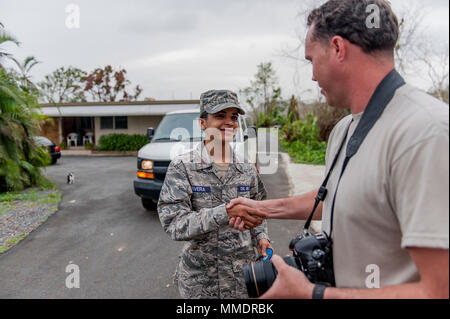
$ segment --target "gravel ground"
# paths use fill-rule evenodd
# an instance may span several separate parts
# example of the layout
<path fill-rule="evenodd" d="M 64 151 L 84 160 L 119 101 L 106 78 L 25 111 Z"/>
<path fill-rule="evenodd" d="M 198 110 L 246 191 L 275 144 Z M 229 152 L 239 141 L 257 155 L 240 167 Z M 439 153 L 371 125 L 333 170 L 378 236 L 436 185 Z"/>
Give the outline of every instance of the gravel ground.
<path fill-rule="evenodd" d="M 43 190 L 31 189 L 23 192 L 24 198 L 20 199 L 4 201 L 0 201 L 0 253 L 4 252 L 19 242 L 40 225 L 47 220 L 47 218 L 58 210 L 58 204 L 61 199 L 61 193 L 56 190 Z"/>

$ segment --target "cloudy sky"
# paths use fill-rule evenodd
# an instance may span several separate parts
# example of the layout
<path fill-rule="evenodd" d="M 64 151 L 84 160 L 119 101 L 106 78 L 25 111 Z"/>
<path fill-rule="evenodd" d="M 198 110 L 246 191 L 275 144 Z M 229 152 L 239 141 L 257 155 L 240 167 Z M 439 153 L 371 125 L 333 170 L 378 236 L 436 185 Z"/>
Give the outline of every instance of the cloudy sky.
<path fill-rule="evenodd" d="M 304 19 L 298 14 L 304 7 L 306 0 L 138 0 L 119 1 L 89 0 L 42 0 L 38 1 L 10 0 L 0 0 L 0 21 L 21 43 L 20 48 L 10 44 L 4 47 L 19 60 L 33 54 L 41 63 L 32 70 L 33 80 L 40 81 L 47 74 L 62 66 L 74 66 L 87 71 L 110 64 L 115 67 L 121 66 L 128 71 L 128 76 L 134 85 L 140 84 L 144 90 L 140 98 L 152 97 L 158 100 L 177 99 L 197 99 L 202 92 L 214 88 L 228 88 L 236 91 L 249 85 L 259 63 L 271 61 L 277 73 L 284 97 L 294 94 L 298 96 L 310 96 L 316 94 L 316 86 L 311 80 L 311 67 L 284 56 L 282 52 L 297 47 L 304 34 Z M 423 31 L 430 43 L 439 48 L 448 47 L 449 27 L 449 0 L 391 0 L 395 10 L 408 10 L 419 4 L 426 15 L 422 23 Z M 411 76 L 410 82 L 425 89 L 429 84 L 424 76 Z M 73 5 L 79 9 L 79 28 L 68 28 L 75 25 Z M 319 4 L 320 0 L 308 2 Z"/>

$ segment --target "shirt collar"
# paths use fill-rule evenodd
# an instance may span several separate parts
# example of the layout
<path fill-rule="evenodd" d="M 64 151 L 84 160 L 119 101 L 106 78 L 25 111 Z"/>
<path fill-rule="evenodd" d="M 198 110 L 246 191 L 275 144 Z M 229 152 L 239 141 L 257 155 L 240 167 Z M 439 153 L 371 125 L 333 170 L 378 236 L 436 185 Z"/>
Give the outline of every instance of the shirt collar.
<path fill-rule="evenodd" d="M 202 142 L 198 144 L 194 151 L 193 161 L 195 165 L 194 169 L 197 170 L 204 169 L 212 167 L 213 163 L 213 162 L 207 149 L 204 143 L 204 141 L 202 141 Z M 243 171 L 241 167 L 240 168 L 240 163 L 238 158 L 232 146 L 230 149 L 232 161 L 229 165 L 236 167 L 236 169 L 242 173 Z"/>

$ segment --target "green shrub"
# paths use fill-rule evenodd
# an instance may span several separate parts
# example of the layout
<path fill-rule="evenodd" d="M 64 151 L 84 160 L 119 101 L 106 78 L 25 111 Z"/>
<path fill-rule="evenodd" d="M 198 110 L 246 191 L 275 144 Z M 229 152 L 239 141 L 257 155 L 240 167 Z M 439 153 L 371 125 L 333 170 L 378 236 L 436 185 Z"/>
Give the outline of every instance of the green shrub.
<path fill-rule="evenodd" d="M 144 135 L 135 134 L 131 135 L 123 134 L 110 134 L 108 135 L 104 135 L 100 137 L 99 142 L 99 150 L 108 151 L 137 151 L 149 142 L 148 138 Z"/>
<path fill-rule="evenodd" d="M 328 143 L 319 141 L 319 130 L 317 118 L 310 114 L 306 116 L 305 120 L 292 121 L 292 114 L 290 114 L 286 123 L 282 128 L 280 132 L 280 141 L 281 149 L 288 152 L 294 159 L 298 163 L 321 165 L 325 165 L 325 156 Z"/>
<path fill-rule="evenodd" d="M 345 109 L 341 109 L 334 107 L 329 106 L 327 103 L 318 101 L 308 104 L 303 104 L 301 109 L 300 116 L 300 120 L 305 120 L 307 116 L 312 114 L 313 116 L 317 117 L 317 122 L 319 130 L 319 141 L 327 142 L 330 134 L 332 130 L 339 121 L 344 117 L 350 114 L 350 111 Z"/>
<path fill-rule="evenodd" d="M 84 145 L 84 146 L 86 150 L 90 150 L 94 149 L 94 146 L 96 146 L 92 143 L 86 142 Z"/>
<path fill-rule="evenodd" d="M 276 112 L 269 114 L 265 114 L 261 111 L 258 116 L 258 121 L 257 119 L 256 127 L 258 128 L 262 127 L 263 128 L 267 128 L 275 126 L 283 126 L 286 122 L 286 117 L 278 112 Z"/>

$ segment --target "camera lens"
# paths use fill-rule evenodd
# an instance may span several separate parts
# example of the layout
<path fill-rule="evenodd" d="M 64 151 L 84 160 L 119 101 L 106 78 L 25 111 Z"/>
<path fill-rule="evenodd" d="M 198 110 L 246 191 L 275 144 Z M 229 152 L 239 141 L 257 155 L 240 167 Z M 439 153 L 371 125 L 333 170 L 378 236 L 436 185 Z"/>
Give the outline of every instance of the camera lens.
<path fill-rule="evenodd" d="M 261 261 L 263 262 L 252 263 L 244 266 L 243 269 L 244 277 L 249 297 L 254 298 L 258 297 L 265 293 L 272 285 L 276 278 L 277 272 L 271 261 Z M 300 269 L 295 258 L 293 257 L 285 257 L 284 260 L 287 264 L 296 268 Z"/>

